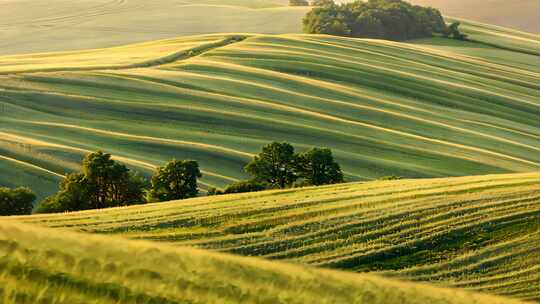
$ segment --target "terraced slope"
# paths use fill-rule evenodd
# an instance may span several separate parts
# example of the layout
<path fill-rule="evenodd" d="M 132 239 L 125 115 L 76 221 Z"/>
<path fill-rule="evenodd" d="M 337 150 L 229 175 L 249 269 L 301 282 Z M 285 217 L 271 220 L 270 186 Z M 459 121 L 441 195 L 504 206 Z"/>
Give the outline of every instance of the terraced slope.
<path fill-rule="evenodd" d="M 101 303 L 262 303 L 358 303 L 385 304 L 399 303 L 408 304 L 497 304 L 521 302 L 500 298 L 389 280 L 367 275 L 355 275 L 301 267 L 248 258 L 242 258 L 190 249 L 180 249 L 148 243 L 128 241 L 117 238 L 110 238 L 53 231 L 27 226 L 13 225 L 0 222 L 0 294 L 3 304 L 48 303 Z"/>
<path fill-rule="evenodd" d="M 536 55 L 521 53 L 513 59 L 508 50 L 482 45 L 490 50 L 490 56 L 459 53 L 466 47 L 443 50 L 426 45 L 308 35 L 241 35 L 198 36 L 110 49 L 31 56 L 10 56 L 0 58 L 0 128 L 0 153 L 2 166 L 28 169 L 34 180 L 45 179 L 44 184 L 28 182 L 42 197 L 55 191 L 48 182 L 76 169 L 83 155 L 101 148 L 146 174 L 173 157 L 197 159 L 205 172 L 203 186 L 220 186 L 245 177 L 241 167 L 270 140 L 287 140 L 302 150 L 315 145 L 332 147 L 349 180 L 365 180 L 387 175 L 426 177 L 540 171 L 540 72 Z M 10 175 L 0 175 L 0 185 L 13 184 Z M 497 59 L 508 58 L 505 63 Z"/>
<path fill-rule="evenodd" d="M 17 217 L 11 220 L 58 228 L 67 228 L 88 232 L 120 235 L 130 238 L 165 242 L 239 254 L 359 272 L 374 272 L 398 278 L 436 283 L 445 286 L 454 287 L 540 302 L 540 173 L 528 174 L 500 175 L 438 179 L 410 180 L 345 184 L 333 186 L 204 198 L 175 202 L 106 210 L 65 214 Z"/>

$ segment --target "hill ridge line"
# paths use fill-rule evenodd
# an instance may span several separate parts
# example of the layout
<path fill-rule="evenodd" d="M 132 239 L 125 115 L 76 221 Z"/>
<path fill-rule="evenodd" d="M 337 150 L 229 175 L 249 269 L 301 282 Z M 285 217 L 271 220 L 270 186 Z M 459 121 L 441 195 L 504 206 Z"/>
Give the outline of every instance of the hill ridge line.
<path fill-rule="evenodd" d="M 39 73 L 61 72 L 82 71 L 92 71 L 115 70 L 122 70 L 154 67 L 168 64 L 182 60 L 185 60 L 199 56 L 205 53 L 216 49 L 222 47 L 241 42 L 251 36 L 248 35 L 232 35 L 218 41 L 199 45 L 199 46 L 185 50 L 179 51 L 166 56 L 141 62 L 126 65 L 108 66 L 76 67 L 53 68 L 49 68 L 21 71 L 8 71 L 0 72 L 0 75 L 13 75 Z"/>

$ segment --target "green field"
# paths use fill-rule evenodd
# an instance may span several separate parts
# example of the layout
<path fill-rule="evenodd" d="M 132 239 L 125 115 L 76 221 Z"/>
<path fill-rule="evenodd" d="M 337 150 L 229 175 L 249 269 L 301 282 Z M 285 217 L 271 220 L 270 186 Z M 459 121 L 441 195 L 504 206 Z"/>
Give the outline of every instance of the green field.
<path fill-rule="evenodd" d="M 111 153 L 135 169 L 149 176 L 155 167 L 173 158 L 198 160 L 204 172 L 202 187 L 221 186 L 246 177 L 241 169 L 262 146 L 272 140 L 289 141 L 302 151 L 312 146 L 326 146 L 333 150 L 349 181 L 374 179 L 386 175 L 413 177 L 438 177 L 498 173 L 540 171 L 540 59 L 535 55 L 540 49 L 540 40 L 533 35 L 493 27 L 477 40 L 489 41 L 492 45 L 459 42 L 437 38 L 404 43 L 310 35 L 215 34 L 163 40 L 107 49 L 0 57 L 0 166 L 14 168 L 14 174 L 34 176 L 22 182 L 7 175 L 0 176 L 0 185 L 29 185 L 37 191 L 40 198 L 55 192 L 50 181 L 77 169 L 82 156 L 98 149 Z M 493 45 L 507 45 L 503 50 Z"/>
<path fill-rule="evenodd" d="M 108 47 L 181 36 L 214 33 L 246 32 L 271 34 L 298 33 L 302 30 L 301 19 L 310 8 L 292 8 L 282 5 L 279 0 L 170 0 L 151 1 L 143 0 L 89 0 L 83 1 L 61 0 L 1 0 L 0 5 L 0 55 L 23 54 L 43 52 L 76 50 Z"/>
<path fill-rule="evenodd" d="M 368 182 L 321 187 L 191 199 L 191 200 L 78 213 L 16 217 L 10 220 L 41 226 L 72 229 L 85 232 L 120 235 L 129 238 L 161 242 L 244 255 L 358 272 L 372 272 L 386 276 L 499 295 L 525 300 L 540 301 L 540 173 L 434 179 Z"/>
<path fill-rule="evenodd" d="M 191 249 L 177 248 L 149 243 L 128 241 L 117 238 L 101 237 L 54 231 L 26 226 L 0 223 L 0 301 L 5 304 L 63 303 L 67 304 L 148 303 L 170 304 L 177 303 L 317 303 L 424 304 L 518 304 L 522 302 L 489 296 L 416 284 L 398 282 L 370 275 L 358 275 L 321 270 L 265 261 L 251 258 L 236 257 Z"/>

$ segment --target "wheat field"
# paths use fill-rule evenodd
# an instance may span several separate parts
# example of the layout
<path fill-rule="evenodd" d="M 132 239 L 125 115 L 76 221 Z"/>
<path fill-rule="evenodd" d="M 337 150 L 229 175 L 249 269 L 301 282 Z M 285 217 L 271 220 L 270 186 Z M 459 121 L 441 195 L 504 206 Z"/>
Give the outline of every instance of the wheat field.
<path fill-rule="evenodd" d="M 85 232 L 118 235 L 133 239 L 140 239 L 263 258 L 358 272 L 373 272 L 387 276 L 494 294 L 532 301 L 540 301 L 540 277 L 538 269 L 540 260 L 540 173 L 497 175 L 434 179 L 372 182 L 202 198 L 158 204 L 65 214 L 16 217 L 8 220 L 43 226 L 72 229 Z"/>

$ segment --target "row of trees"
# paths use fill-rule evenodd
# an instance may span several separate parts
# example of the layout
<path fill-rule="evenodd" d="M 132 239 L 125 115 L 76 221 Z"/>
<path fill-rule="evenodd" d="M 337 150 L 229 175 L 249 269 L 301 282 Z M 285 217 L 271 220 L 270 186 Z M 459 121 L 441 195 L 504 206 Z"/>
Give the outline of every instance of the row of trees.
<path fill-rule="evenodd" d="M 88 155 L 83 161 L 81 172 L 69 174 L 60 184 L 58 193 L 46 199 L 37 206 L 36 213 L 42 213 L 63 212 L 123 206 L 153 202 L 190 198 L 198 195 L 197 178 L 202 177 L 198 163 L 194 161 L 183 161 L 173 160 L 164 166 L 158 168 L 152 178 L 150 183 L 144 178 L 133 172 L 124 165 L 113 160 L 110 154 L 99 151 Z"/>
<path fill-rule="evenodd" d="M 39 203 L 34 212 L 39 213 L 49 213 L 96 209 L 154 202 L 168 201 L 195 197 L 199 194 L 198 181 L 202 176 L 198 162 L 190 160 L 173 160 L 156 170 L 150 181 L 133 172 L 126 166 L 113 160 L 110 154 L 99 151 L 88 155 L 83 159 L 81 172 L 68 174 L 60 183 L 58 192 Z M 228 193 L 250 192 L 276 188 L 284 188 L 301 185 L 320 185 L 344 182 L 343 174 L 339 165 L 334 159 L 331 150 L 322 148 L 315 148 L 303 153 L 295 153 L 293 145 L 274 142 L 264 147 L 259 155 L 246 165 L 245 171 L 251 176 L 250 180 L 234 183 L 223 189 L 209 189 L 208 194 L 213 195 Z M 36 197 L 29 188 L 19 188 L 12 190 L 0 187 L 0 215 L 11 215 L 30 214 Z"/>
<path fill-rule="evenodd" d="M 261 153 L 245 166 L 245 170 L 252 178 L 251 180 L 234 183 L 223 190 L 214 189 L 210 189 L 209 194 L 222 194 L 259 191 L 267 189 L 282 188 L 280 189 L 296 186 L 303 186 L 331 184 L 340 183 L 344 181 L 344 176 L 339 164 L 335 161 L 330 149 L 324 148 L 314 148 L 303 153 L 295 153 L 294 147 L 288 143 L 282 143 L 274 142 L 262 148 Z"/>
<path fill-rule="evenodd" d="M 455 23 L 448 28 L 440 12 L 435 8 L 416 6 L 401 0 L 370 0 L 366 2 L 359 0 L 353 2 L 339 5 L 327 3 L 310 11 L 303 20 L 305 32 L 315 34 L 324 34 L 354 37 L 393 40 L 400 41 L 419 38 L 431 37 L 435 34 L 458 39 L 466 39 L 466 35 L 460 33 L 458 29 L 459 23 Z"/>

